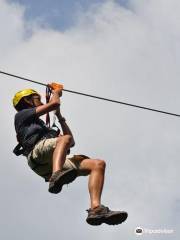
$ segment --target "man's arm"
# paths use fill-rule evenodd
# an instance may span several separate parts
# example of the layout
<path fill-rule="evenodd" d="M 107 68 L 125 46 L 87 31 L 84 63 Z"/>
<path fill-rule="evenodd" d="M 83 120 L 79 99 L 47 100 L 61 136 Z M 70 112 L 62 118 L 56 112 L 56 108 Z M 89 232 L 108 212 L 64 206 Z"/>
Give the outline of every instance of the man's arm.
<path fill-rule="evenodd" d="M 63 117 L 62 116 L 60 111 L 60 107 L 57 108 L 55 113 L 61 126 L 63 133 L 63 135 L 70 135 L 72 138 L 71 148 L 72 147 L 76 144 L 75 143 L 74 138 L 72 133 L 69 127 L 66 122 L 65 118 Z"/>
<path fill-rule="evenodd" d="M 39 106 L 36 109 L 36 114 L 39 116 L 41 116 L 47 113 L 56 109 L 58 109 L 58 108 L 60 105 L 60 99 L 59 99 L 62 95 L 62 89 L 57 89 L 52 91 L 52 96 L 49 102 L 49 103 Z"/>

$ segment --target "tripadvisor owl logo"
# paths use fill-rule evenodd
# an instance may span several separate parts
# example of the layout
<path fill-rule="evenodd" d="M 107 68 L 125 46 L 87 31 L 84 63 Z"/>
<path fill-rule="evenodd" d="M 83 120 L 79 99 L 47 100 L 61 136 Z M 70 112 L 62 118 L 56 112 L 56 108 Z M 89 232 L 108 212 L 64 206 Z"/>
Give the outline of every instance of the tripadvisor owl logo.
<path fill-rule="evenodd" d="M 143 233 L 143 229 L 141 227 L 137 227 L 135 230 L 135 234 L 138 235 L 142 235 Z"/>

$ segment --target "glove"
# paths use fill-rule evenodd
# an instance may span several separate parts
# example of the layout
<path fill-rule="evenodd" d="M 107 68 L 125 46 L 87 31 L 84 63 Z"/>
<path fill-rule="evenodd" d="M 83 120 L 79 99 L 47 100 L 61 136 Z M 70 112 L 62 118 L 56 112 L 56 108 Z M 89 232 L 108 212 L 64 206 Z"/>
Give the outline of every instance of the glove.
<path fill-rule="evenodd" d="M 62 84 L 54 83 L 50 83 L 52 84 L 48 84 L 48 88 L 49 87 L 53 90 L 63 90 L 63 85 Z"/>

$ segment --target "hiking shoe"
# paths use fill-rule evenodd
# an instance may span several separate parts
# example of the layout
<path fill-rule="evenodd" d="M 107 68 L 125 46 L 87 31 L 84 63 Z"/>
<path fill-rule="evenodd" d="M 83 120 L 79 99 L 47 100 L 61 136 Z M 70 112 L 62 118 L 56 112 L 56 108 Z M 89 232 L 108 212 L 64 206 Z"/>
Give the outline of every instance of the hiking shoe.
<path fill-rule="evenodd" d="M 49 181 L 49 187 L 48 191 L 51 193 L 57 194 L 58 193 L 62 190 L 62 186 L 65 184 L 68 184 L 75 180 L 75 179 L 77 176 L 77 170 L 72 168 L 72 169 L 65 170 L 61 171 L 62 170 L 57 171 L 54 173 L 52 175 Z"/>
<path fill-rule="evenodd" d="M 87 210 L 88 214 L 88 216 L 86 220 L 88 224 L 93 225 L 100 225 L 103 223 L 105 223 L 111 225 L 115 225 L 120 224 L 126 220 L 128 215 L 127 212 L 121 211 L 111 211 L 109 208 L 102 205 L 99 205 L 101 206 L 94 208 L 96 209 L 91 209 Z"/>

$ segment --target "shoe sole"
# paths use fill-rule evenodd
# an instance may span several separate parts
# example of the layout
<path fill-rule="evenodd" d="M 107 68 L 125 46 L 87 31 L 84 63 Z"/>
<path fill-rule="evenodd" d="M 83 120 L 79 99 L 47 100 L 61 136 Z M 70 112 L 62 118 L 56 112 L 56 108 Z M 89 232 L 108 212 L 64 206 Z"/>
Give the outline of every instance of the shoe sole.
<path fill-rule="evenodd" d="M 70 172 L 67 172 L 58 179 L 55 181 L 54 186 L 53 186 L 49 188 L 49 192 L 52 193 L 56 194 L 60 192 L 61 192 L 62 188 L 62 187 L 64 184 L 68 184 L 75 180 L 76 176 L 77 178 L 77 173 L 76 169 L 72 169 L 70 170 L 68 171 Z"/>
<path fill-rule="evenodd" d="M 110 216 L 101 216 L 94 218 L 88 218 L 87 217 L 86 222 L 89 224 L 93 226 L 102 225 L 100 224 L 105 223 L 109 225 L 116 225 L 120 224 L 126 220 L 128 216 L 129 215 L 125 212 L 120 212 L 122 213 L 115 213 Z"/>
<path fill-rule="evenodd" d="M 129 215 L 125 212 L 121 212 L 121 213 L 112 214 L 112 215 L 105 217 L 104 222 L 105 223 L 109 225 L 116 225 L 120 224 L 126 220 L 128 216 Z"/>
<path fill-rule="evenodd" d="M 91 225 L 94 226 L 101 225 L 104 221 L 104 215 L 103 217 L 89 218 L 86 219 L 86 222 Z"/>

